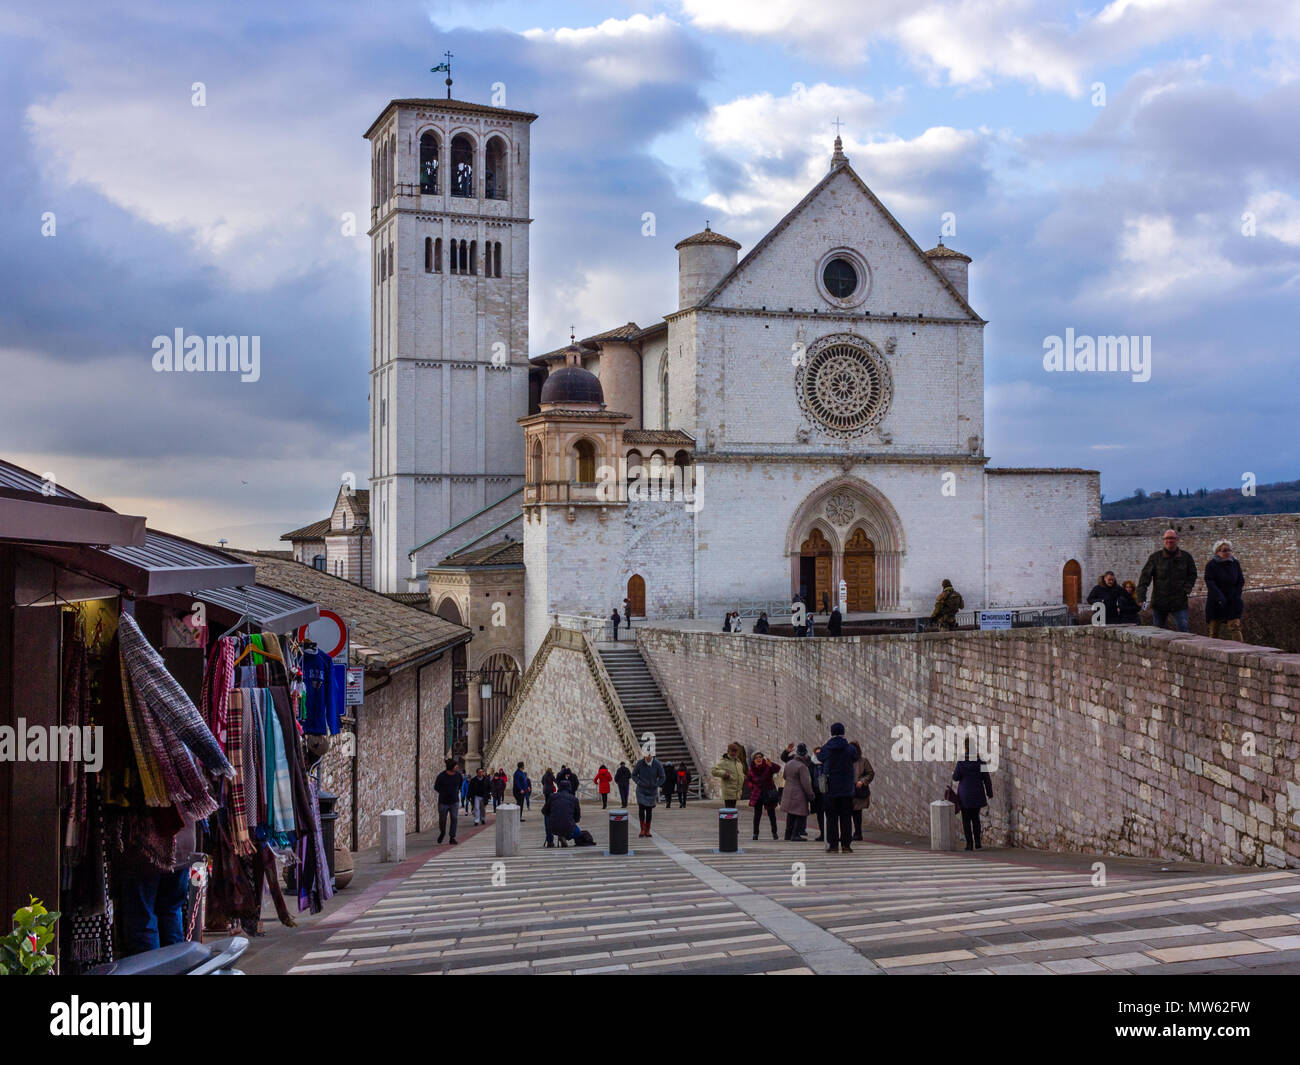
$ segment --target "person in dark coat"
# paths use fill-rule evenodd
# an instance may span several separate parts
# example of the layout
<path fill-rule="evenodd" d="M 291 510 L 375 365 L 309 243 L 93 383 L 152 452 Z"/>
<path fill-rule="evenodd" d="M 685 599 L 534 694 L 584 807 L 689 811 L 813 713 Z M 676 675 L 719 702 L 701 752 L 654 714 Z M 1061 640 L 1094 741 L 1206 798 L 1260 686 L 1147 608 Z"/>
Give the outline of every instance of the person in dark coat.
<path fill-rule="evenodd" d="M 517 765 L 512 781 L 512 790 L 514 799 L 520 810 L 520 821 L 522 822 L 526 819 L 522 816 L 525 803 L 532 789 L 531 781 L 524 770 L 524 762 L 520 761 Z"/>
<path fill-rule="evenodd" d="M 613 638 L 614 642 L 618 642 L 618 631 L 621 621 L 620 615 L 615 607 L 612 613 L 610 619 L 613 629 Z"/>
<path fill-rule="evenodd" d="M 491 781 L 484 768 L 480 767 L 474 776 L 469 781 L 469 789 L 474 825 L 485 824 L 487 819 L 486 806 L 491 796 Z"/>
<path fill-rule="evenodd" d="M 654 755 L 652 750 L 647 749 L 643 758 L 638 760 L 632 774 L 632 780 L 635 786 L 641 826 L 640 836 L 649 838 L 652 834 L 650 830 L 653 811 L 665 777 L 664 768 Z"/>
<path fill-rule="evenodd" d="M 542 778 L 543 800 L 548 799 L 550 795 L 554 793 L 556 789 L 557 778 L 551 768 L 547 767 Z"/>
<path fill-rule="evenodd" d="M 813 797 L 811 803 L 811 811 L 816 816 L 819 835 L 814 838 L 813 842 L 825 842 L 825 804 L 824 800 L 825 776 L 825 768 L 820 759 L 821 747 L 816 747 L 813 751 L 809 761 L 809 769 L 813 787 Z"/>
<path fill-rule="evenodd" d="M 1121 592 L 1118 598 L 1119 624 L 1140 624 L 1141 606 L 1136 597 L 1136 584 L 1131 580 L 1125 580 L 1121 587 Z"/>
<path fill-rule="evenodd" d="M 629 785 L 632 775 L 631 771 L 628 767 L 625 762 L 620 761 L 618 769 L 614 772 L 614 780 L 619 790 L 622 806 L 625 810 L 628 807 Z"/>
<path fill-rule="evenodd" d="M 676 793 L 679 798 L 679 808 L 684 808 L 686 804 L 686 800 L 687 790 L 693 779 L 687 766 L 684 764 L 677 768 L 677 784 Z"/>
<path fill-rule="evenodd" d="M 1106 625 L 1112 625 L 1118 623 L 1120 619 L 1120 600 L 1125 590 L 1117 583 L 1114 571 L 1107 571 L 1087 597 L 1087 601 L 1090 605 L 1100 602 L 1104 604 L 1104 621 Z"/>
<path fill-rule="evenodd" d="M 870 785 L 874 779 L 874 769 L 863 753 L 860 744 L 856 741 L 851 741 L 851 745 L 858 753 L 855 774 L 855 786 L 852 817 L 853 827 L 853 842 L 863 841 L 862 828 L 862 811 L 870 806 Z M 865 794 L 858 793 L 865 790 Z"/>
<path fill-rule="evenodd" d="M 806 824 L 814 793 L 809 765 L 808 750 L 805 744 L 799 744 L 797 750 L 784 752 L 781 757 L 785 763 L 784 774 L 785 783 L 780 804 L 781 809 L 786 813 L 785 841 L 807 841 Z"/>
<path fill-rule="evenodd" d="M 1197 568 L 1194 560 L 1188 552 L 1179 548 L 1179 534 L 1173 529 L 1167 529 L 1162 538 L 1163 547 L 1150 555 L 1140 575 L 1136 598 L 1145 605 L 1147 590 L 1153 585 L 1151 604 L 1156 627 L 1165 628 L 1167 620 L 1172 620 L 1178 632 L 1189 632 L 1188 598 L 1197 581 Z"/>
<path fill-rule="evenodd" d="M 567 779 L 558 783 L 557 791 L 551 795 L 543 810 L 543 816 L 547 819 L 548 833 L 558 839 L 561 847 L 567 847 L 568 841 L 576 837 L 581 816 L 580 802 L 572 793 Z M 549 838 L 545 846 L 553 846 Z"/>
<path fill-rule="evenodd" d="M 677 781 L 675 765 L 670 761 L 663 764 L 665 776 L 662 789 L 665 808 L 670 807 L 672 798 L 675 791 Z"/>
<path fill-rule="evenodd" d="M 491 778 L 491 792 L 494 812 L 504 800 L 505 793 L 507 785 L 507 778 L 504 768 L 498 768 Z"/>
<path fill-rule="evenodd" d="M 764 809 L 766 809 L 770 823 L 773 840 L 778 839 L 777 825 L 775 812 L 779 799 L 774 779 L 779 767 L 774 763 L 767 761 L 761 752 L 756 752 L 746 778 L 750 788 L 749 803 L 754 812 L 753 823 L 753 841 L 758 839 Z"/>
<path fill-rule="evenodd" d="M 729 611 L 724 617 L 724 623 L 722 631 L 729 633 L 732 631 L 732 616 Z"/>
<path fill-rule="evenodd" d="M 970 759 L 970 742 L 968 738 L 965 745 L 965 758 L 957 762 L 952 778 L 958 785 L 957 792 L 967 850 L 980 849 L 982 845 L 980 811 L 988 805 L 987 798 L 993 796 L 991 779 L 981 759 Z"/>
<path fill-rule="evenodd" d="M 1206 618 L 1209 624 L 1210 637 L 1244 643 L 1241 622 L 1244 606 L 1243 600 L 1244 574 L 1238 560 L 1233 556 L 1231 542 L 1221 539 L 1214 545 L 1213 556 L 1205 567 L 1205 579 L 1207 591 Z"/>
<path fill-rule="evenodd" d="M 756 634 L 768 634 L 770 630 L 770 624 L 766 612 L 761 612 L 759 618 L 756 620 L 753 631 Z"/>
<path fill-rule="evenodd" d="M 450 844 L 455 845 L 462 786 L 464 780 L 455 759 L 446 759 L 445 770 L 436 776 L 433 787 L 438 797 L 439 833 L 437 843 L 442 844 L 447 833 L 448 821 L 450 818 Z"/>
<path fill-rule="evenodd" d="M 825 830 L 828 853 L 851 853 L 853 801 L 856 777 L 854 764 L 858 753 L 845 739 L 845 726 L 837 721 L 831 727 L 831 738 L 821 747 L 819 757 L 824 769 L 824 796 Z"/>
<path fill-rule="evenodd" d="M 828 624 L 828 635 L 834 637 L 840 636 L 842 631 L 842 615 L 837 605 L 830 613 Z"/>

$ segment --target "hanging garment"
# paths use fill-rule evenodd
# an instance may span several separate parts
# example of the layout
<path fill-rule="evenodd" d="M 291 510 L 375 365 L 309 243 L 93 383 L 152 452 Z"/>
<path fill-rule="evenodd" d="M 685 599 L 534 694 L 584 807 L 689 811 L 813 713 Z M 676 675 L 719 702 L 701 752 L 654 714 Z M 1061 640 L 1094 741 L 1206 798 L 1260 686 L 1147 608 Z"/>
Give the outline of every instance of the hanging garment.
<path fill-rule="evenodd" d="M 343 708 L 336 701 L 338 697 L 334 682 L 334 664 L 330 655 L 318 650 L 303 653 L 303 680 L 305 687 L 305 712 L 303 727 L 305 733 L 311 735 L 336 735 L 339 730 L 339 717 Z"/>
<path fill-rule="evenodd" d="M 161 657 L 145 639 L 133 616 L 123 613 L 118 621 L 122 660 L 130 675 L 132 685 L 148 711 L 153 715 L 214 774 L 233 778 L 234 771 L 210 730 L 180 685 L 165 668 Z"/>
<path fill-rule="evenodd" d="M 251 777 L 251 766 L 246 750 L 246 722 L 251 720 L 247 704 L 247 692 L 241 688 L 229 692 L 228 709 L 228 723 L 226 747 L 227 755 L 236 769 L 236 774 L 227 792 L 227 805 L 230 815 L 232 843 L 237 853 L 245 853 L 251 848 L 246 791 Z"/>
<path fill-rule="evenodd" d="M 307 782 L 308 772 L 299 730 L 293 715 L 286 690 L 282 687 L 272 687 L 269 691 L 285 743 L 286 755 L 289 767 L 292 788 L 295 832 L 301 835 L 310 831 L 310 809 L 312 805 L 311 793 Z"/>
<path fill-rule="evenodd" d="M 235 659 L 238 653 L 238 641 L 232 637 L 222 637 L 217 641 L 204 672 L 200 707 L 213 733 L 230 758 L 231 748 L 228 741 L 229 698 L 232 686 Z"/>
<path fill-rule="evenodd" d="M 264 745 L 267 806 L 267 826 L 271 837 L 279 846 L 288 842 L 288 834 L 295 831 L 292 782 L 285 742 L 269 691 L 263 688 L 260 693 L 264 702 L 265 741 Z"/>
<path fill-rule="evenodd" d="M 314 778 L 308 777 L 310 831 L 299 838 L 297 849 L 299 864 L 297 881 L 299 897 L 299 911 L 310 908 L 311 913 L 320 913 L 324 902 L 332 898 L 334 893 L 329 872 L 328 858 L 325 852 L 319 814 L 319 790 Z"/>

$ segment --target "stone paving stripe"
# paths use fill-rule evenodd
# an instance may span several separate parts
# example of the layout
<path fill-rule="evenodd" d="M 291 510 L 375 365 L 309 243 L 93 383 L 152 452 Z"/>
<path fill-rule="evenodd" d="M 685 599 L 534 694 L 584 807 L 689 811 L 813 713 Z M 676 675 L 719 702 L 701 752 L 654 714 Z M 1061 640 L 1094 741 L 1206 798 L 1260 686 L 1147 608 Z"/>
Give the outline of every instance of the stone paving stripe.
<path fill-rule="evenodd" d="M 787 943 L 808 960 L 808 954 L 815 951 L 822 959 L 823 968 L 812 966 L 817 972 L 848 971 L 864 973 L 880 973 L 880 968 L 847 943 L 771 899 L 754 893 L 749 887 L 724 875 L 660 836 L 658 842 L 660 850 L 716 892 L 726 897 Z"/>
<path fill-rule="evenodd" d="M 877 964 L 886 968 L 890 968 L 975 959 L 977 955 L 967 950 L 952 950 L 948 951 L 881 958 L 876 959 Z"/>
<path fill-rule="evenodd" d="M 1149 950 L 1148 955 L 1165 964 L 1187 961 L 1201 961 L 1231 957 L 1240 955 L 1270 952 L 1272 948 L 1257 940 L 1239 940 L 1223 943 L 1209 943 Z"/>
<path fill-rule="evenodd" d="M 1096 956 L 1095 960 L 1108 969 L 1129 969 L 1158 964 L 1155 960 L 1141 953 L 1133 952 L 1126 952 L 1117 954 Z"/>

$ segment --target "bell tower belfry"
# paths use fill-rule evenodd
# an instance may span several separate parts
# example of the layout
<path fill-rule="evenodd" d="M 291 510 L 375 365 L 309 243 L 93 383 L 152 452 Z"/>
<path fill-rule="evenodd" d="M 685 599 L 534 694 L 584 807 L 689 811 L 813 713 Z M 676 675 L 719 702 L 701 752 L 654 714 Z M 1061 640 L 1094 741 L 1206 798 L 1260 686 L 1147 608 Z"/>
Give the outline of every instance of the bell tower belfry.
<path fill-rule="evenodd" d="M 448 552 L 431 547 L 427 559 L 416 549 L 447 530 L 485 513 L 522 489 L 525 471 L 523 433 L 516 420 L 528 411 L 529 133 L 535 114 L 451 99 L 449 74 L 447 99 L 392 99 L 365 134 L 371 145 L 370 263 L 371 267 L 370 474 L 374 588 L 387 592 L 412 590 L 412 580 Z"/>

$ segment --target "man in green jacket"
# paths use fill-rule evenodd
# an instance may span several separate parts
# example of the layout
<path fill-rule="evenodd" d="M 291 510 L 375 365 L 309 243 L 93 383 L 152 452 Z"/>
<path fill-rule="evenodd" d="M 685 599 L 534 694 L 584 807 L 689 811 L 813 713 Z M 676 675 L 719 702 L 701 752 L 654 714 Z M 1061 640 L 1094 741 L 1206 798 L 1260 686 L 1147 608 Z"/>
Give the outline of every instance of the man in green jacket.
<path fill-rule="evenodd" d="M 740 797 L 747 770 L 737 744 L 732 743 L 728 745 L 726 753 L 711 770 L 711 775 L 721 781 L 722 798 L 725 804 L 733 807 Z"/>
<path fill-rule="evenodd" d="M 1139 581 L 1136 598 L 1145 608 L 1148 587 L 1154 583 L 1150 604 L 1157 627 L 1165 628 L 1167 620 L 1171 617 L 1178 632 L 1189 632 L 1188 597 L 1197 582 L 1197 568 L 1191 554 L 1179 548 L 1179 535 L 1174 529 L 1167 529 L 1162 536 L 1163 547 L 1150 555 L 1143 568 Z"/>

